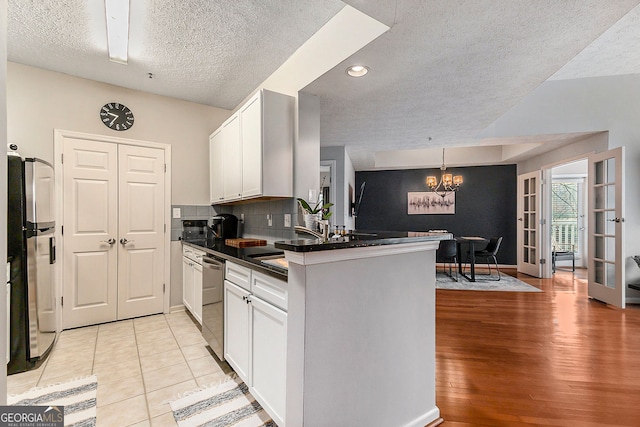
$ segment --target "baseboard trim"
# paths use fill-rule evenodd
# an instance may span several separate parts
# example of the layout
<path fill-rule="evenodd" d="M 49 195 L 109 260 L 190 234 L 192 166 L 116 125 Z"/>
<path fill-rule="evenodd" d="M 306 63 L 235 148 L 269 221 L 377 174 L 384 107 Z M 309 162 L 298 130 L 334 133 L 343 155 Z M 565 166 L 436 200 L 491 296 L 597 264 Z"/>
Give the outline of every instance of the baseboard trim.
<path fill-rule="evenodd" d="M 178 312 L 185 311 L 185 307 L 183 304 L 179 304 L 181 305 L 171 306 L 169 311 L 170 313 L 174 313 Z"/>

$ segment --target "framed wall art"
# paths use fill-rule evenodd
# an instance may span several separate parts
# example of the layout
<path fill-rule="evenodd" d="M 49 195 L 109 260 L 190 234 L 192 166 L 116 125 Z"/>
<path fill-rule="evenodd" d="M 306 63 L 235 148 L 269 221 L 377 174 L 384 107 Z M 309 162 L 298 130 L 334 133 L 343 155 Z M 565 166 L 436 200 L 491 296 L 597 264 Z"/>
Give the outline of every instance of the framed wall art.
<path fill-rule="evenodd" d="M 408 203 L 407 214 L 412 215 L 437 214 L 455 214 L 455 192 L 448 193 L 443 197 L 433 192 L 408 192 Z"/>

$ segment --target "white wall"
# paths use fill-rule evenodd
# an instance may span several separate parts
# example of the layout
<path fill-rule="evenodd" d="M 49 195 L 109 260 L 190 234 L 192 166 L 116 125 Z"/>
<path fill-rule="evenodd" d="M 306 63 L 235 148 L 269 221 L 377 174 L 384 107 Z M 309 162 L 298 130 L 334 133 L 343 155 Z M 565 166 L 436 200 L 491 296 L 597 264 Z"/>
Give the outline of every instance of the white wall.
<path fill-rule="evenodd" d="M 354 218 L 349 216 L 350 207 L 349 206 L 349 185 L 351 185 L 354 199 L 357 196 L 355 186 L 355 170 L 344 146 L 331 146 L 327 147 L 321 147 L 321 160 L 336 160 L 336 190 L 334 211 L 335 215 L 334 224 L 340 226 L 345 225 L 346 229 L 352 229 L 356 226 Z"/>
<path fill-rule="evenodd" d="M 487 129 L 483 136 L 498 136 L 552 134 L 593 131 L 608 131 L 608 148 L 625 147 L 625 180 L 626 184 L 625 199 L 625 234 L 630 237 L 626 239 L 625 249 L 626 283 L 637 282 L 640 278 L 640 271 L 630 257 L 640 254 L 640 240 L 634 237 L 640 235 L 640 194 L 635 183 L 640 182 L 640 128 L 637 121 L 640 116 L 640 74 L 555 81 L 547 81 L 526 97 Z M 627 289 L 627 297 L 640 298 L 640 292 Z M 567 157 L 556 157 L 553 164 L 569 157 L 571 153 L 566 153 Z M 520 164 L 517 173 L 521 173 Z"/>
<path fill-rule="evenodd" d="M 6 45 L 7 37 L 6 33 L 7 23 L 7 4 L 6 0 L 0 0 L 0 159 L 0 236 L 6 236 L 7 216 L 7 158 L 6 154 L 7 138 L 6 85 L 6 62 L 7 50 Z M 5 355 L 7 350 L 6 345 L 6 330 L 7 326 L 6 321 L 6 294 L 0 291 L 0 355 Z M 7 382 L 6 371 L 6 364 L 2 362 L 2 368 L 0 368 L 0 405 L 6 405 L 7 392 L 6 386 Z M 0 247 L 0 277 L 6 278 L 6 250 L 6 237 Z"/>
<path fill-rule="evenodd" d="M 359 188 L 356 188 L 355 181 L 355 169 L 351 160 L 345 149 L 344 170 L 344 189 L 345 187 L 344 202 L 346 208 L 344 218 L 344 223 L 347 229 L 355 229 L 355 217 L 348 215 L 352 208 L 349 204 L 349 187 L 353 188 L 353 198 L 352 202 L 356 203 L 359 192 Z"/>
<path fill-rule="evenodd" d="M 294 154 L 294 197 L 308 199 L 309 195 L 309 190 L 319 191 L 320 180 L 319 176 L 320 172 L 320 108 L 319 97 L 303 93 L 299 93 L 297 100 L 298 104 L 297 112 L 298 138 L 295 143 Z"/>
<path fill-rule="evenodd" d="M 53 163 L 53 129 L 61 129 L 172 144 L 172 204 L 209 205 L 209 182 L 208 135 L 232 114 L 226 110 L 101 83 L 64 74 L 9 62 L 7 80 L 8 134 L 9 142 L 17 144 L 21 155 L 42 158 Z M 106 102 L 119 101 L 131 109 L 135 116 L 134 127 L 124 132 L 116 132 L 103 125 L 99 118 L 99 110 Z M 162 84 L 162 80 L 158 77 L 157 84 Z"/>
<path fill-rule="evenodd" d="M 552 165 L 567 163 L 566 160 L 573 159 L 580 157 L 585 158 L 591 153 L 607 151 L 608 147 L 608 132 L 601 132 L 581 141 L 561 147 L 538 156 L 528 159 L 517 164 L 517 173 L 522 174 L 534 171 Z"/>

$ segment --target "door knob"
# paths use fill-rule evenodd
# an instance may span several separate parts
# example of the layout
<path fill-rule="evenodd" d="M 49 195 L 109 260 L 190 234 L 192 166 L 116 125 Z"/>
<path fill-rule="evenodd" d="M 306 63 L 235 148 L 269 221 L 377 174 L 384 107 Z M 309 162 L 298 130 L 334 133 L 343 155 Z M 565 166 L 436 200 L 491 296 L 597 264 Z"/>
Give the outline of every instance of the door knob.
<path fill-rule="evenodd" d="M 624 218 L 614 218 L 612 219 L 608 219 L 607 221 L 615 222 L 617 223 L 624 222 Z"/>
<path fill-rule="evenodd" d="M 111 245 L 112 245 L 117 241 L 113 238 L 109 238 L 108 240 L 103 240 L 99 242 L 104 243 Z"/>
<path fill-rule="evenodd" d="M 121 244 L 124 245 L 129 244 L 127 243 L 131 243 L 135 242 L 133 240 L 129 240 L 125 238 L 121 238 L 120 241 Z"/>

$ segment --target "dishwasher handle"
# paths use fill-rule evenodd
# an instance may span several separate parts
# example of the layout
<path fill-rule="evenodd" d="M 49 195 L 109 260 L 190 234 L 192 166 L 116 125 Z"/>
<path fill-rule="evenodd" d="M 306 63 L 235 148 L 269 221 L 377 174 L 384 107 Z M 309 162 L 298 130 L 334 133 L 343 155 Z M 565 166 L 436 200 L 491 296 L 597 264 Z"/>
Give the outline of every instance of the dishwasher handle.
<path fill-rule="evenodd" d="M 223 262 L 221 262 L 211 257 L 205 256 L 201 258 L 202 262 L 203 268 L 205 268 L 217 270 L 222 270 L 223 266 Z"/>

